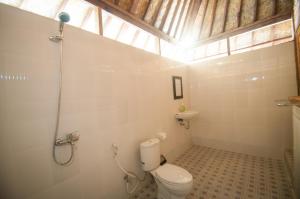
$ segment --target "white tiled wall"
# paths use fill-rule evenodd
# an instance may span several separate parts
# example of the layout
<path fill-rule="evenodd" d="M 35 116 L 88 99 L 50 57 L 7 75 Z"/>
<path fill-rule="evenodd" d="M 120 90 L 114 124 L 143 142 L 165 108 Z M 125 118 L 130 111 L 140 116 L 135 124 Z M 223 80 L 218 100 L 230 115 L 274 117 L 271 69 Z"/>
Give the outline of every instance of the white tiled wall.
<path fill-rule="evenodd" d="M 287 97 L 297 95 L 296 77 L 294 51 L 294 47 L 292 42 L 272 47 L 245 53 L 234 55 L 228 57 L 192 65 L 189 70 L 190 91 L 191 107 L 201 113 L 196 120 L 192 122 L 192 131 L 193 141 L 197 144 L 205 145 L 234 151 L 281 158 L 283 157 L 282 149 L 292 148 L 292 115 L 290 107 L 284 107 L 280 108 L 276 106 L 274 101 L 280 99 L 287 99 Z"/>
<path fill-rule="evenodd" d="M 123 175 L 113 160 L 111 146 L 113 142 L 118 144 L 120 148 L 120 159 L 124 166 L 130 170 L 141 173 L 138 158 L 139 153 L 138 148 L 141 141 L 156 136 L 156 132 L 163 131 L 169 136 L 162 146 L 162 151 L 171 160 L 186 149 L 191 146 L 191 138 L 188 132 L 177 124 L 174 118 L 175 113 L 181 100 L 173 101 L 171 75 L 183 75 L 185 102 L 188 103 L 188 91 L 186 75 L 186 67 L 174 62 L 78 29 L 66 26 L 65 31 L 61 125 L 59 133 L 60 137 L 77 129 L 81 136 L 76 148 L 74 163 L 68 167 L 57 166 L 52 159 L 52 147 L 55 124 L 57 101 L 59 52 L 59 45 L 48 40 L 49 35 L 57 33 L 58 27 L 57 22 L 0 4 L 0 81 L 0 198 L 12 198 L 23 199 L 27 198 L 58 199 L 62 198 L 109 199 L 121 199 L 126 198 Z M 70 150 L 66 148 L 58 148 L 57 153 L 61 156 L 66 156 Z"/>

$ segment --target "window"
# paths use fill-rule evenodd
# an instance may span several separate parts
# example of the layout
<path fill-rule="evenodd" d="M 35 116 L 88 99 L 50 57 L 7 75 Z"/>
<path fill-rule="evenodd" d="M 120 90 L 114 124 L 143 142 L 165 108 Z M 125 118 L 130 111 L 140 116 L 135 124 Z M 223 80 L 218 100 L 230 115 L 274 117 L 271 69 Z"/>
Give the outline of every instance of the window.
<path fill-rule="evenodd" d="M 187 49 L 182 47 L 179 45 L 172 44 L 163 40 L 160 40 L 160 42 L 161 56 L 174 60 L 182 62 L 183 62 L 188 59 L 187 58 L 189 54 L 187 53 Z"/>
<path fill-rule="evenodd" d="M 235 54 L 257 49 L 258 49 L 275 45 L 293 40 L 292 20 L 290 19 L 278 23 L 267 26 L 251 31 L 234 36 L 221 40 L 211 43 L 202 45 L 202 46 L 195 48 L 190 51 L 189 61 L 203 60 L 215 58 L 222 56 L 227 56 L 231 54 Z M 227 40 L 229 40 L 229 47 L 227 41 Z"/>
<path fill-rule="evenodd" d="M 136 26 L 129 23 L 122 19 L 103 10 L 102 9 L 102 14 L 103 34 L 104 36 L 117 41 L 145 50 L 152 53 L 159 54 L 158 43 L 158 38 L 155 36 L 143 30 Z"/>
<path fill-rule="evenodd" d="M 189 60 L 190 61 L 200 60 L 204 60 L 218 57 L 223 56 L 227 56 L 228 52 L 227 51 L 227 40 L 225 39 L 211 43 L 202 45 L 199 47 L 192 49 L 190 53 Z"/>
<path fill-rule="evenodd" d="M 286 42 L 293 40 L 292 24 L 292 20 L 287 20 L 282 22 L 281 22 L 264 27 L 256 30 L 238 35 L 230 38 L 230 48 L 231 54 L 234 54 L 248 51 L 271 46 Z"/>

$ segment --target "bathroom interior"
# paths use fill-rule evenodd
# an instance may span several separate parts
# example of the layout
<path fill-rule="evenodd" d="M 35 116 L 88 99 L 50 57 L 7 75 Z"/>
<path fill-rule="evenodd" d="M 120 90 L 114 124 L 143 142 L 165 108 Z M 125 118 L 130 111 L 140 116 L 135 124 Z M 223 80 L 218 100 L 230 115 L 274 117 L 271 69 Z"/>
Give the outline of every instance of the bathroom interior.
<path fill-rule="evenodd" d="M 300 199 L 300 98 L 299 94 L 300 56 L 300 2 L 291 0 L 0 0 L 0 199 L 190 199 L 242 199 L 246 198 L 261 199 Z"/>

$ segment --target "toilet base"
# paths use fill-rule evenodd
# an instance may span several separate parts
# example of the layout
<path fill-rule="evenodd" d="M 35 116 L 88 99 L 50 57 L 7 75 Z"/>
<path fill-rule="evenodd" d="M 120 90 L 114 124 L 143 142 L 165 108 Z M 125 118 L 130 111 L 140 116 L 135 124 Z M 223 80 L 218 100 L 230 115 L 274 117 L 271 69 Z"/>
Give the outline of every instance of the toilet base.
<path fill-rule="evenodd" d="M 157 199 L 184 199 L 187 197 L 183 196 L 179 196 L 171 194 L 168 192 L 167 192 L 161 188 L 162 189 L 158 189 L 157 195 Z"/>
<path fill-rule="evenodd" d="M 177 193 L 175 196 L 175 193 L 169 192 L 171 191 L 167 189 L 162 183 L 155 179 L 158 189 L 157 192 L 157 199 L 185 199 L 187 194 L 181 194 L 177 195 Z"/>

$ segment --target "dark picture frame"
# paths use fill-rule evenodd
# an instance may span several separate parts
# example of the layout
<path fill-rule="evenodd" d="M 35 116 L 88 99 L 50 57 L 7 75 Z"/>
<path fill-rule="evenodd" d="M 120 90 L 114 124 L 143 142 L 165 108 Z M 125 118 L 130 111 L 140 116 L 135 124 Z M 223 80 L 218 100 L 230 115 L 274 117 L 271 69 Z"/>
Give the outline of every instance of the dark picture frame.
<path fill-rule="evenodd" d="M 181 76 L 172 76 L 173 90 L 174 101 L 175 100 L 184 98 L 183 97 L 183 93 L 182 78 Z"/>

